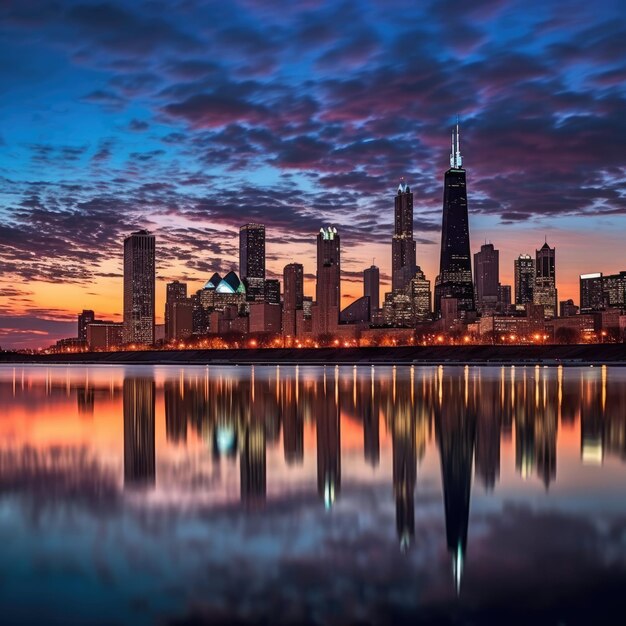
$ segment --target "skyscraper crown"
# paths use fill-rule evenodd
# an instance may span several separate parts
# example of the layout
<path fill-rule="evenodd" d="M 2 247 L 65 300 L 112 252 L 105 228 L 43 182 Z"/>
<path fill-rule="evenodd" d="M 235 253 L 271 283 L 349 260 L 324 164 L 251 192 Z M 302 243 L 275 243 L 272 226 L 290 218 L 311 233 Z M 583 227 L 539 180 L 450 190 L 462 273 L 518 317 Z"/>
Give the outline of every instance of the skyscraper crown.
<path fill-rule="evenodd" d="M 408 184 L 404 182 L 404 178 L 400 183 L 398 187 L 398 192 L 399 194 L 404 193 L 409 193 L 410 189 Z"/>

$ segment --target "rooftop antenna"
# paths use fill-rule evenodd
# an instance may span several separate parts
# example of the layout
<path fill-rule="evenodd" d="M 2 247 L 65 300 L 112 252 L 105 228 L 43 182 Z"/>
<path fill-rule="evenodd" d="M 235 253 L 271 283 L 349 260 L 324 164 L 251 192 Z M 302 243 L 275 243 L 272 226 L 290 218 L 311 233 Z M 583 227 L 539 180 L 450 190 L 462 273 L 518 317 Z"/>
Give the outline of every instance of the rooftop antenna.
<path fill-rule="evenodd" d="M 457 119 L 456 126 L 452 133 L 452 140 L 450 160 L 450 166 L 453 168 L 462 168 L 462 156 L 460 152 L 460 140 L 459 119 L 457 114 Z"/>

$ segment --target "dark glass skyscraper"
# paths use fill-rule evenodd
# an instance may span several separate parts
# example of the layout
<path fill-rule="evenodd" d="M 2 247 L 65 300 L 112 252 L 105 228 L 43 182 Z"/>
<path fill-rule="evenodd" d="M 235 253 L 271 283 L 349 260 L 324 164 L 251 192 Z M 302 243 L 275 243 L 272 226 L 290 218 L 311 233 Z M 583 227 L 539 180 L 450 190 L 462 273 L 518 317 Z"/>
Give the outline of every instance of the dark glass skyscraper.
<path fill-rule="evenodd" d="M 145 230 L 141 230 L 132 234 L 124 240 L 124 343 L 154 344 L 155 306 L 155 236 Z"/>
<path fill-rule="evenodd" d="M 369 296 L 370 310 L 370 317 L 379 308 L 380 302 L 379 288 L 380 278 L 379 268 L 373 264 L 372 266 L 364 270 L 363 276 L 364 284 L 364 296 Z"/>
<path fill-rule="evenodd" d="M 518 258 L 514 262 L 515 296 L 515 305 L 522 305 L 533 302 L 534 287 L 535 279 L 535 261 L 529 254 L 520 254 Z"/>
<path fill-rule="evenodd" d="M 604 300 L 603 277 L 602 273 L 593 273 L 589 274 L 580 275 L 580 313 L 587 313 L 604 309 Z"/>
<path fill-rule="evenodd" d="M 165 323 L 165 338 L 169 340 L 177 338 L 175 326 L 173 322 L 175 317 L 175 311 L 176 305 L 180 302 L 185 302 L 187 299 L 187 284 L 176 280 L 166 285 Z"/>
<path fill-rule="evenodd" d="M 466 171 L 462 167 L 462 159 L 460 151 L 459 129 L 458 124 L 452 135 L 452 151 L 450 157 L 450 169 L 445 172 L 444 187 L 440 271 L 435 283 L 435 312 L 438 317 L 441 313 L 441 299 L 447 297 L 457 299 L 460 314 L 475 310 L 474 292 L 472 277 L 466 185 Z"/>
<path fill-rule="evenodd" d="M 395 197 L 394 220 L 394 234 L 392 240 L 392 291 L 402 290 L 415 275 L 416 257 L 416 246 L 413 236 L 413 195 L 408 185 L 403 182 L 399 186 Z"/>
<path fill-rule="evenodd" d="M 494 245 L 489 242 L 481 246 L 480 252 L 474 254 L 474 271 L 476 302 L 478 310 L 483 314 L 495 311 L 498 303 L 499 271 L 499 251 L 495 249 Z"/>
<path fill-rule="evenodd" d="M 246 287 L 247 296 L 249 300 L 264 300 L 265 294 L 265 226 L 260 224 L 246 224 L 240 228 L 239 255 L 239 261 L 240 277 Z"/>

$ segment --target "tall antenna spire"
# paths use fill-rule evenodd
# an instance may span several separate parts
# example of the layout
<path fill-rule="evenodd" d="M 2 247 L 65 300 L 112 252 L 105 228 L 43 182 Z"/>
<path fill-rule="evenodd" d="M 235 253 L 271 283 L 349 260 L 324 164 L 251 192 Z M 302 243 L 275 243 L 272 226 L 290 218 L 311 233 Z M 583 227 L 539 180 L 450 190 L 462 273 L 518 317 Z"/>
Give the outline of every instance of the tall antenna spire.
<path fill-rule="evenodd" d="M 460 134 L 458 116 L 457 114 L 457 119 L 456 126 L 452 133 L 452 142 L 450 158 L 450 166 L 453 168 L 462 168 L 462 157 L 460 151 Z"/>
<path fill-rule="evenodd" d="M 450 168 L 455 167 L 455 135 L 454 130 L 452 131 L 451 142 L 450 164 Z"/>

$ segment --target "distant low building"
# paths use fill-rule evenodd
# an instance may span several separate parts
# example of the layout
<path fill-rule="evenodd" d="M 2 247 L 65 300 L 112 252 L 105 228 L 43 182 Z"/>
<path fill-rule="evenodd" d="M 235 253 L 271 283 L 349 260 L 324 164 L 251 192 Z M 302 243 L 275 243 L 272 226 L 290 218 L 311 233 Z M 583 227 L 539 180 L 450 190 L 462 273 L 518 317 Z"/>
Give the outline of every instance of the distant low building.
<path fill-rule="evenodd" d="M 81 351 L 87 349 L 87 344 L 79 338 L 74 337 L 70 338 L 65 338 L 61 339 L 56 342 L 55 346 L 58 351 Z"/>
<path fill-rule="evenodd" d="M 107 351 L 122 345 L 124 338 L 124 324 L 105 321 L 87 325 L 87 343 L 91 351 Z"/>
<path fill-rule="evenodd" d="M 569 299 L 564 301 L 560 301 L 559 306 L 559 317 L 571 317 L 577 315 L 579 312 L 579 306 L 575 305 L 573 299 Z"/>
<path fill-rule="evenodd" d="M 369 323 L 371 312 L 370 300 L 369 296 L 364 296 L 354 301 L 340 312 L 339 320 L 341 324 L 356 323 Z"/>
<path fill-rule="evenodd" d="M 279 304 L 264 302 L 255 302 L 249 304 L 249 333 L 268 333 L 277 334 L 281 333 L 281 308 Z"/>

